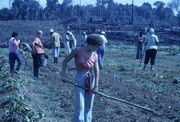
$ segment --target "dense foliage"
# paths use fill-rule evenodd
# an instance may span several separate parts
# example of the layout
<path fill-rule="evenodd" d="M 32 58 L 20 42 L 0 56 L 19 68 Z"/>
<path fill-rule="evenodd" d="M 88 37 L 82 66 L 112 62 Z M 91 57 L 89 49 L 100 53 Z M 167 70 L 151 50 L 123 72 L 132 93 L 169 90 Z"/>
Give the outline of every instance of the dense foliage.
<path fill-rule="evenodd" d="M 63 22 L 68 20 L 72 20 L 78 22 L 76 23 L 85 22 L 91 22 L 98 21 L 105 22 L 113 24 L 138 24 L 171 25 L 180 25 L 180 13 L 179 8 L 180 6 L 178 1 L 177 0 L 173 0 L 166 6 L 164 2 L 159 1 L 155 2 L 153 7 L 148 3 L 143 3 L 141 6 L 129 5 L 128 4 L 124 5 L 116 3 L 112 0 L 97 0 L 96 6 L 90 5 L 83 6 L 79 5 L 73 5 L 72 0 L 64 0 L 61 5 L 57 0 L 46 0 L 46 7 L 43 8 L 36 0 L 10 0 L 11 6 L 11 8 L 4 8 L 0 10 L 0 19 L 3 20 L 59 20 Z M 174 12 L 178 13 L 175 16 Z"/>

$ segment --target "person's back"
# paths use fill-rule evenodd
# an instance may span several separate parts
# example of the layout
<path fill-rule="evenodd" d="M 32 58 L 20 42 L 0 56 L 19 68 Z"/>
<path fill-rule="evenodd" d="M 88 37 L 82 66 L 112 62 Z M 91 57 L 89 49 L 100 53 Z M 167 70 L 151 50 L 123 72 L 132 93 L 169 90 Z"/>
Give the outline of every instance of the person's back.
<path fill-rule="evenodd" d="M 105 36 L 105 32 L 102 31 L 100 35 L 99 36 L 101 37 L 103 44 L 102 45 L 98 47 L 97 51 L 98 57 L 99 68 L 102 69 L 103 67 L 103 60 L 102 60 L 104 56 L 105 50 L 105 46 L 108 41 L 107 40 Z"/>
<path fill-rule="evenodd" d="M 19 43 L 13 36 L 9 41 L 9 52 L 13 52 L 17 51 Z"/>
<path fill-rule="evenodd" d="M 159 41 L 156 35 L 152 34 L 149 34 L 146 36 L 145 43 L 147 43 L 146 48 L 146 50 L 151 49 L 157 49 L 157 44 L 155 44 L 159 42 Z"/>
<path fill-rule="evenodd" d="M 77 44 L 76 40 L 72 32 L 70 32 L 68 36 L 69 36 L 69 40 L 70 46 L 71 49 L 75 49 Z"/>
<path fill-rule="evenodd" d="M 145 69 L 147 64 L 148 64 L 149 60 L 151 60 L 151 68 L 149 69 L 153 70 L 153 66 L 155 65 L 155 61 L 157 50 L 157 43 L 159 43 L 159 41 L 156 35 L 154 35 L 154 29 L 152 28 L 149 30 L 150 34 L 147 34 L 145 41 L 146 49 L 145 58 L 144 65 L 143 69 Z"/>
<path fill-rule="evenodd" d="M 105 36 L 104 35 L 100 35 L 101 39 L 102 37 L 103 42 L 103 46 L 106 46 L 104 45 L 108 42 Z"/>
<path fill-rule="evenodd" d="M 59 42 L 63 39 L 62 38 L 59 33 L 53 31 L 55 30 L 51 29 L 49 31 L 51 36 L 50 43 L 51 41 L 52 52 L 54 59 L 54 63 L 58 63 L 58 59 L 60 50 L 61 43 Z"/>
<path fill-rule="evenodd" d="M 21 55 L 18 51 L 19 46 L 20 42 L 20 40 L 17 40 L 17 38 L 18 34 L 15 32 L 13 32 L 12 35 L 11 39 L 9 41 L 9 57 L 10 71 L 11 74 L 15 73 L 19 74 L 20 68 L 21 70 L 22 60 Z M 15 68 L 14 70 L 15 63 L 16 59 L 18 63 L 18 64 L 15 71 Z"/>
<path fill-rule="evenodd" d="M 59 47 L 60 46 L 60 42 L 62 39 L 62 37 L 56 32 L 55 31 L 52 35 L 52 42 L 51 42 L 53 47 Z"/>

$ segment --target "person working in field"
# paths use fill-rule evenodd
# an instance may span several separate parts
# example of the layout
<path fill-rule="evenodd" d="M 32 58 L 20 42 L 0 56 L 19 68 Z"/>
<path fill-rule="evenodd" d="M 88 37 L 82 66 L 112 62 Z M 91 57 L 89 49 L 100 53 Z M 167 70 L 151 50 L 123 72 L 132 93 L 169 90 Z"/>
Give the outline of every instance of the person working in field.
<path fill-rule="evenodd" d="M 151 60 L 151 68 L 149 69 L 153 70 L 153 66 L 155 65 L 155 61 L 157 50 L 157 45 L 159 42 L 158 38 L 155 34 L 154 36 L 154 30 L 152 27 L 149 31 L 150 34 L 147 34 L 145 38 L 145 50 L 146 50 L 145 54 L 145 58 L 144 65 L 143 69 L 145 69 L 147 64 L 148 64 L 149 60 Z"/>
<path fill-rule="evenodd" d="M 136 59 L 141 59 L 143 56 L 143 49 L 144 45 L 143 45 L 145 37 L 144 38 L 143 31 L 140 31 L 138 36 L 137 37 L 136 42 L 137 40 L 137 48 Z"/>
<path fill-rule="evenodd" d="M 15 32 L 12 33 L 12 37 L 9 41 L 9 57 L 10 71 L 11 74 L 15 74 L 13 73 L 19 74 L 19 72 L 21 69 L 22 63 L 22 59 L 20 54 L 18 50 L 20 42 L 20 40 L 17 40 L 17 38 L 18 34 Z M 17 68 L 16 66 L 16 70 L 14 69 L 15 61 L 19 62 L 18 63 Z"/>
<path fill-rule="evenodd" d="M 40 38 L 41 38 L 43 33 L 40 29 L 39 31 L 38 29 L 37 34 L 34 40 L 33 39 L 32 48 L 32 53 L 33 61 L 34 73 L 34 77 L 37 78 L 42 78 L 39 76 L 39 72 L 41 65 L 42 67 L 42 62 L 44 54 L 43 45 L 41 42 Z"/>
<path fill-rule="evenodd" d="M 87 35 L 86 32 L 82 32 L 83 38 L 81 41 L 81 46 L 85 46 L 86 44 Z"/>
<path fill-rule="evenodd" d="M 75 98 L 74 107 L 74 115 L 73 122 L 91 122 L 92 120 L 92 110 L 94 98 L 94 94 L 91 92 L 89 91 L 93 91 L 97 92 L 98 91 L 99 73 L 98 60 L 98 56 L 96 52 L 97 48 L 101 45 L 102 45 L 102 39 L 99 35 L 95 34 L 94 34 L 87 36 L 87 45 L 83 47 L 80 47 L 73 50 L 64 60 L 62 64 L 62 72 L 61 77 L 62 75 L 62 81 L 66 81 L 65 73 L 66 71 L 67 63 L 73 58 L 75 59 L 76 73 L 74 81 L 77 84 L 83 87 L 85 87 L 89 89 L 90 90 L 85 90 L 76 86 L 74 88 L 74 92 Z M 93 68 L 94 68 L 95 78 L 92 69 Z"/>
<path fill-rule="evenodd" d="M 72 50 L 76 48 L 77 44 L 77 42 L 72 32 L 67 31 L 66 35 L 66 39 L 67 45 L 68 54 L 72 52 Z"/>
<path fill-rule="evenodd" d="M 50 45 L 51 45 L 53 51 L 54 63 L 58 63 L 58 59 L 60 50 L 60 42 L 62 39 L 62 38 L 56 31 L 55 33 L 53 29 L 49 29 L 51 30 L 49 31 L 51 35 L 50 41 Z"/>
<path fill-rule="evenodd" d="M 102 69 L 103 69 L 103 59 L 105 51 L 105 46 L 108 41 L 107 40 L 105 36 L 105 32 L 103 30 L 100 35 L 100 37 L 101 37 L 103 41 L 103 45 L 99 46 L 97 50 L 98 58 L 99 68 Z"/>

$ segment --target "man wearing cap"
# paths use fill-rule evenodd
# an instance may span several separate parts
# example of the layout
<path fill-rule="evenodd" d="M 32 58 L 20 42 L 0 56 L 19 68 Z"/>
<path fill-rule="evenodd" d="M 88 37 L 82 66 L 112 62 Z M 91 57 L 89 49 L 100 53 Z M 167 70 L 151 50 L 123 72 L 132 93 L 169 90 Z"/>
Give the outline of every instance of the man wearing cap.
<path fill-rule="evenodd" d="M 159 42 L 158 38 L 155 34 L 154 36 L 154 30 L 152 27 L 149 31 L 150 34 L 147 34 L 146 38 L 145 36 L 145 46 L 146 44 L 145 48 L 146 52 L 145 53 L 145 58 L 144 65 L 143 69 L 145 69 L 147 64 L 148 64 L 149 60 L 151 60 L 151 68 L 149 69 L 153 70 L 153 66 L 155 65 L 155 61 L 157 50 L 157 45 Z"/>
<path fill-rule="evenodd" d="M 98 57 L 99 68 L 102 69 L 103 67 L 103 60 L 102 62 L 105 51 L 105 44 L 108 42 L 105 36 L 105 32 L 103 30 L 100 35 L 100 37 L 101 37 L 103 41 L 103 45 L 98 47 L 97 51 Z"/>
<path fill-rule="evenodd" d="M 50 29 L 49 31 L 51 35 L 50 39 L 50 43 L 52 48 L 54 60 L 54 63 L 58 63 L 58 59 L 60 50 L 60 42 L 62 39 L 62 38 L 56 31 L 55 33 L 53 29 Z"/>

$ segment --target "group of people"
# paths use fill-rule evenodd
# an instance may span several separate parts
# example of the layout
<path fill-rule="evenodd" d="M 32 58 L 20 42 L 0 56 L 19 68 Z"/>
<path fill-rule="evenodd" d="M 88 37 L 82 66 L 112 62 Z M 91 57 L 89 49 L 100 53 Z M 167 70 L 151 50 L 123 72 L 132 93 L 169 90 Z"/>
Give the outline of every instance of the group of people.
<path fill-rule="evenodd" d="M 21 43 L 20 40 L 17 39 L 18 34 L 15 32 L 13 32 L 12 35 L 11 39 L 9 41 L 9 55 L 10 73 L 12 74 L 17 73 L 15 74 L 20 74 L 20 70 L 22 65 L 22 58 L 20 53 L 18 49 Z M 33 65 L 34 77 L 36 78 L 40 78 L 39 72 L 41 65 L 42 67 L 42 63 L 44 56 L 45 52 L 43 48 L 43 45 L 41 41 L 41 36 L 42 38 L 43 32 L 40 30 L 39 29 L 36 33 L 36 35 L 32 43 L 32 48 L 31 53 L 32 51 Z M 60 48 L 60 40 L 62 40 L 62 37 L 52 29 L 50 29 L 51 38 L 50 39 L 50 44 L 53 51 L 54 63 L 58 63 L 59 52 Z M 30 51 L 30 46 L 26 43 L 22 43 L 23 49 L 23 50 L 28 51 Z M 15 70 L 14 66 L 15 68 L 15 62 L 17 59 L 18 64 Z"/>
<path fill-rule="evenodd" d="M 136 59 L 142 59 L 145 52 L 145 57 L 143 69 L 145 69 L 148 63 L 149 63 L 149 59 L 151 61 L 151 65 L 150 69 L 153 70 L 154 68 L 156 55 L 157 53 L 157 45 L 159 42 L 157 35 L 154 34 L 154 30 L 153 28 L 149 28 L 151 29 L 147 30 L 146 34 L 144 36 L 143 31 L 140 31 L 138 36 L 137 37 L 137 48 Z"/>
<path fill-rule="evenodd" d="M 61 78 L 62 81 L 65 82 L 68 80 L 66 76 L 66 69 L 68 62 L 74 58 L 75 60 L 76 74 L 73 82 L 81 86 L 89 89 L 89 91 L 79 87 L 75 86 L 74 89 L 74 113 L 73 122 L 92 122 L 92 110 L 94 98 L 93 92 L 98 92 L 99 73 L 99 69 L 102 69 L 103 67 L 102 59 L 104 55 L 105 47 L 107 40 L 105 36 L 105 32 L 101 32 L 101 34 L 91 34 L 87 36 L 85 32 L 84 35 L 86 44 L 81 47 L 77 47 L 76 40 L 74 36 L 71 32 L 66 32 L 66 38 L 67 46 L 71 47 L 73 50 L 68 50 L 68 54 L 63 61 L 62 65 Z M 154 29 L 151 28 L 148 34 L 144 37 L 142 33 L 140 33 L 138 39 L 142 45 L 144 42 L 146 51 L 144 65 L 143 70 L 145 68 L 151 58 L 151 68 L 153 68 L 155 61 L 155 55 L 156 57 L 158 39 L 156 35 L 154 35 Z M 22 63 L 22 59 L 18 51 L 18 45 L 20 44 L 20 40 L 17 40 L 18 33 L 12 33 L 12 37 L 9 41 L 9 55 L 10 69 L 10 73 L 19 73 Z M 38 30 L 34 39 L 32 43 L 32 52 L 34 71 L 34 77 L 39 78 L 39 69 L 42 65 L 42 59 L 44 55 L 43 45 L 41 41 L 41 37 L 43 33 L 41 30 Z M 58 63 L 59 52 L 60 44 L 62 37 L 52 29 L 50 29 L 51 38 L 50 40 L 54 58 L 54 63 Z M 143 47 L 139 49 L 141 50 L 137 52 L 137 58 L 142 58 Z M 15 60 L 19 61 L 16 70 L 14 70 L 14 66 Z"/>

